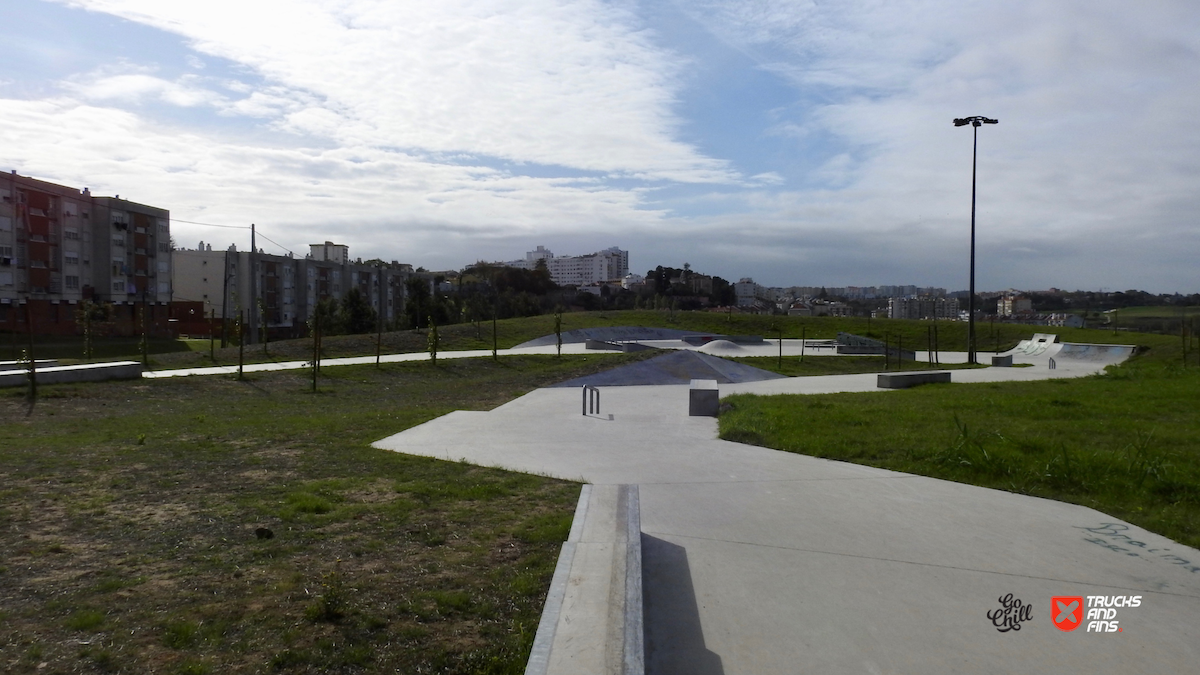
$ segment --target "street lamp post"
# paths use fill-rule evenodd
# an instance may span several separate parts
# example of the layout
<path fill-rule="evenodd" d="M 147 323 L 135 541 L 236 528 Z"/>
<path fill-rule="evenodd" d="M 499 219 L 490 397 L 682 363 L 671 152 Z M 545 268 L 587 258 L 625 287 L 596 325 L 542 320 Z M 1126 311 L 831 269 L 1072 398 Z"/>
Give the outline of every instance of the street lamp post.
<path fill-rule="evenodd" d="M 974 116 L 966 118 L 957 118 L 953 120 L 955 127 L 965 126 L 969 124 L 974 128 L 972 179 L 971 225 L 970 252 L 970 273 L 968 307 L 968 362 L 976 365 L 975 310 L 975 238 L 976 183 L 977 149 L 977 130 L 983 124 L 997 124 L 998 120 L 980 116 Z"/>

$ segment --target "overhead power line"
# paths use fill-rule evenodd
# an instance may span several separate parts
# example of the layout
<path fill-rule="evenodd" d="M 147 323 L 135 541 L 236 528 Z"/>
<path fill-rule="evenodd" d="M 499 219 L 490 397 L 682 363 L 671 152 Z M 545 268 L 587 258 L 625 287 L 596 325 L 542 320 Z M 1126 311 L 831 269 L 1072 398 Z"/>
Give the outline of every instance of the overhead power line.
<path fill-rule="evenodd" d="M 223 225 L 191 221 L 175 218 L 171 218 L 171 222 L 178 222 L 213 227 L 229 229 L 238 229 L 247 230 L 252 229 L 248 226 L 241 226 Z"/>
<path fill-rule="evenodd" d="M 295 255 L 295 253 L 286 247 L 271 239 L 261 232 L 261 230 L 257 230 L 256 234 L 271 243 L 286 251 L 287 251 L 293 255 Z"/>
<path fill-rule="evenodd" d="M 212 227 L 228 229 L 233 229 L 250 230 L 251 226 L 242 226 L 224 225 L 185 220 L 176 218 L 171 218 L 172 222 L 177 222 Z M 290 253 L 295 256 L 294 251 L 268 237 L 260 230 L 256 230 L 256 234 L 269 242 Z"/>

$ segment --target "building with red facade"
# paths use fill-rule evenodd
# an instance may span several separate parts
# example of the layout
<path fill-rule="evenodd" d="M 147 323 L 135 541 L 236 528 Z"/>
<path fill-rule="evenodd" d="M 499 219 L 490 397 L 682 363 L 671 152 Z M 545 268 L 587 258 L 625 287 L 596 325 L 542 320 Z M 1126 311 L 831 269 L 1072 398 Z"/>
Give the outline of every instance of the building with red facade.
<path fill-rule="evenodd" d="M 79 307 L 85 300 L 102 306 L 107 328 L 118 335 L 139 333 L 144 322 L 151 335 L 168 333 L 168 303 L 172 300 L 170 218 L 167 210 L 112 197 L 94 197 L 87 188 L 80 190 L 12 173 L 0 176 L 0 332 L 47 334 L 78 334 Z"/>

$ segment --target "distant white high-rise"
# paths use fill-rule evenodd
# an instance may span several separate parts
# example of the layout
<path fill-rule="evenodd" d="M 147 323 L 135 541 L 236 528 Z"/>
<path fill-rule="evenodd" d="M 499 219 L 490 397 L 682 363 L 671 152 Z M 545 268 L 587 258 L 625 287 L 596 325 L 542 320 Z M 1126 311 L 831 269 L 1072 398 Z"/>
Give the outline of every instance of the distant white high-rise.
<path fill-rule="evenodd" d="M 592 283 L 619 280 L 628 275 L 628 252 L 614 246 L 591 254 L 579 256 L 556 256 L 549 250 L 539 245 L 536 250 L 527 252 L 524 260 L 503 263 L 508 266 L 531 270 L 536 269 L 538 262 L 544 260 L 552 281 L 559 286 L 584 286 Z"/>

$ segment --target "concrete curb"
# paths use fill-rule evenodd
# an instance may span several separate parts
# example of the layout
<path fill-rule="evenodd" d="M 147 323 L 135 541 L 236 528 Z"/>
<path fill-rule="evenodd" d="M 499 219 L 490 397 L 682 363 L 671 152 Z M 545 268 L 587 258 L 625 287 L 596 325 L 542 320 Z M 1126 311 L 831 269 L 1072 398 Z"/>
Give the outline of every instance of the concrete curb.
<path fill-rule="evenodd" d="M 624 628 L 623 647 L 623 675 L 644 675 L 644 627 L 641 530 L 640 519 L 640 492 L 637 485 L 625 485 L 621 488 L 626 491 L 626 512 L 621 520 L 626 525 L 624 534 L 626 554 L 625 574 L 623 583 L 625 594 L 623 611 L 621 619 Z"/>
<path fill-rule="evenodd" d="M 644 661 L 640 505 L 638 485 L 583 485 L 568 540 L 563 544 L 526 669 L 526 675 L 589 674 L 644 675 Z"/>

